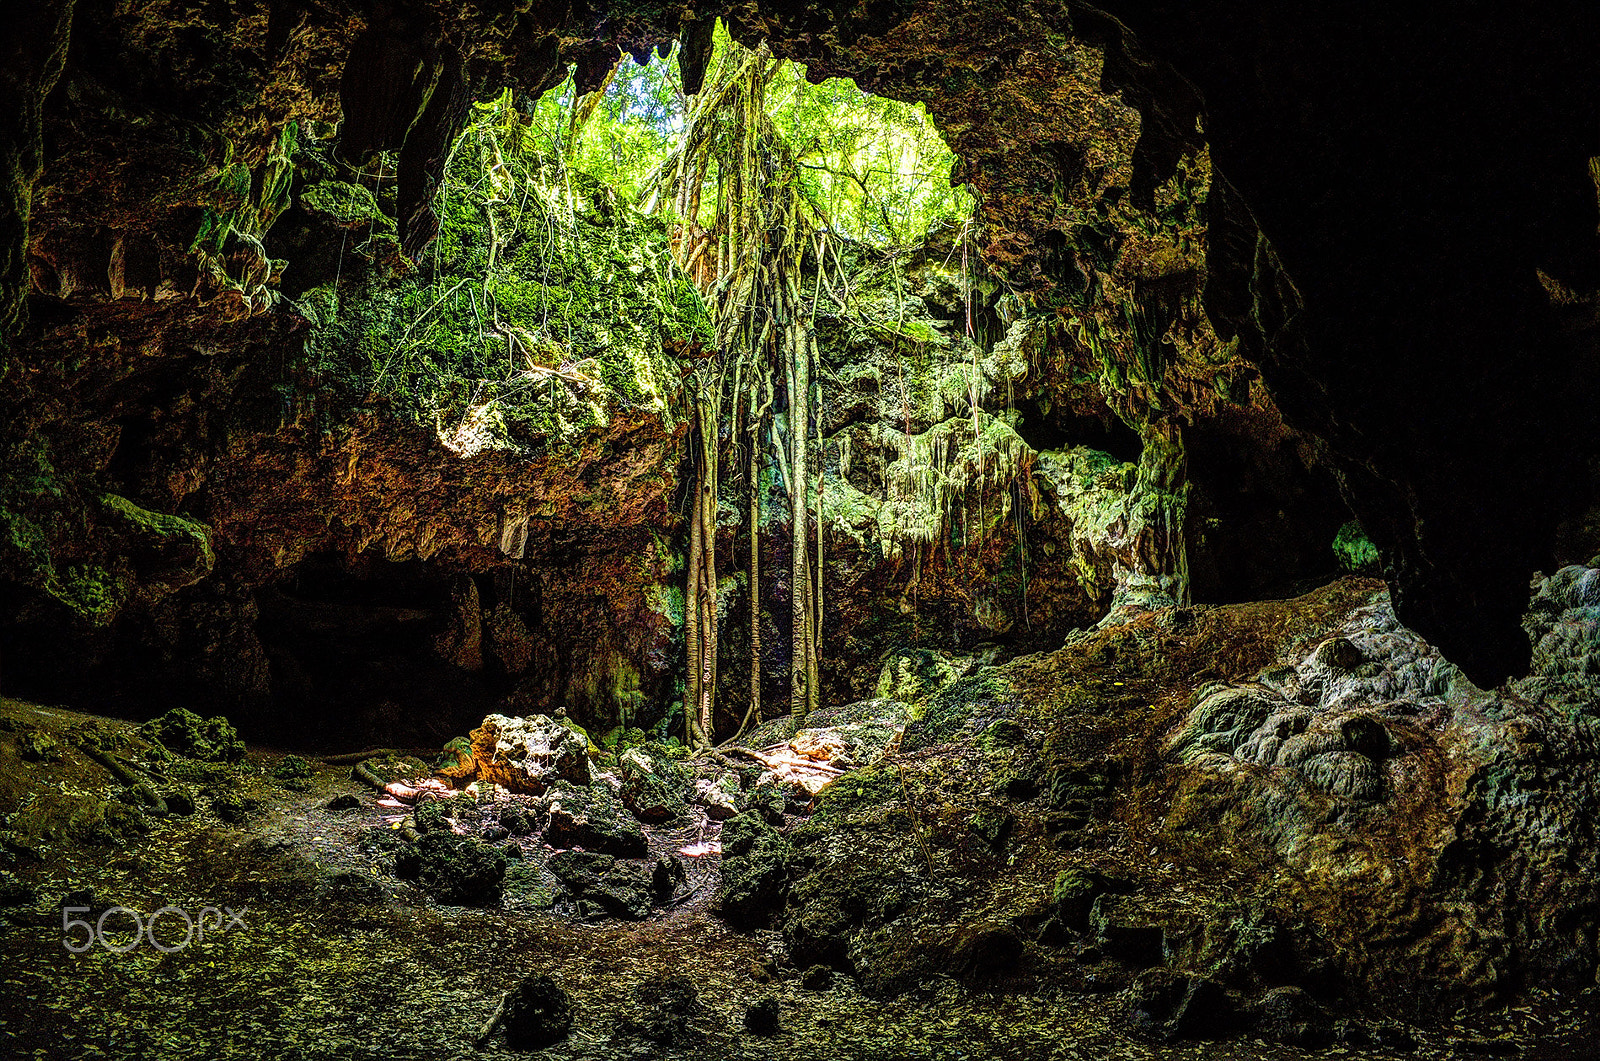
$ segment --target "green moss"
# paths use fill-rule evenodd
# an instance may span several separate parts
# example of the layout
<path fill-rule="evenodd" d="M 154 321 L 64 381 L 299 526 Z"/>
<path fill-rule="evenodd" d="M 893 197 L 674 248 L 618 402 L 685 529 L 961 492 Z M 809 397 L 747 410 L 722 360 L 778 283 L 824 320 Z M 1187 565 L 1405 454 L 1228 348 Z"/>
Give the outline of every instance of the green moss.
<path fill-rule="evenodd" d="M 643 411 L 673 426 L 680 374 L 663 349 L 663 340 L 710 341 L 709 319 L 697 292 L 672 262 L 666 225 L 618 206 L 609 190 L 579 173 L 564 180 L 536 156 L 516 157 L 515 145 L 503 142 L 502 102 L 485 106 L 454 151 L 436 206 L 441 226 L 426 269 L 386 277 L 371 269 L 353 269 L 332 288 L 306 292 L 302 309 L 316 326 L 307 347 L 308 366 L 321 381 L 354 397 L 383 396 L 397 412 L 435 430 L 443 444 L 464 457 L 488 450 L 573 452 L 614 422 L 620 410 Z M 380 205 L 366 193 L 326 180 L 302 193 L 302 205 L 355 224 Z"/>
<path fill-rule="evenodd" d="M 75 564 L 59 569 L 47 583 L 46 588 L 52 597 L 92 624 L 101 625 L 109 623 L 120 610 L 130 594 L 130 588 L 126 582 L 103 568 L 92 564 Z"/>
<path fill-rule="evenodd" d="M 1369 539 L 1358 521 L 1351 520 L 1341 526 L 1331 547 L 1341 567 L 1348 572 L 1367 575 L 1377 575 L 1381 570 L 1381 559 L 1375 546 Z"/>
<path fill-rule="evenodd" d="M 127 531 L 137 536 L 152 539 L 184 538 L 200 550 L 205 570 L 210 570 L 215 560 L 211 539 L 212 535 L 209 527 L 196 521 L 175 515 L 156 513 L 138 506 L 124 498 L 113 494 L 104 494 L 101 501 L 114 521 L 119 521 Z"/>
<path fill-rule="evenodd" d="M 889 764 L 881 764 L 842 776 L 825 787 L 818 795 L 811 818 L 799 833 L 806 837 L 824 836 L 831 825 L 836 825 L 870 808 L 882 808 L 902 800 L 904 795 L 898 771 Z"/>
<path fill-rule="evenodd" d="M 175 708 L 141 725 L 141 734 L 177 755 L 210 762 L 237 762 L 244 757 L 245 747 L 231 723 L 223 716 L 203 718 L 186 709 Z"/>
<path fill-rule="evenodd" d="M 301 192 L 298 202 L 303 209 L 321 215 L 338 224 L 346 226 L 371 225 L 391 231 L 395 228 L 394 222 L 383 213 L 371 190 L 361 185 L 335 180 L 326 180 L 310 185 Z"/>

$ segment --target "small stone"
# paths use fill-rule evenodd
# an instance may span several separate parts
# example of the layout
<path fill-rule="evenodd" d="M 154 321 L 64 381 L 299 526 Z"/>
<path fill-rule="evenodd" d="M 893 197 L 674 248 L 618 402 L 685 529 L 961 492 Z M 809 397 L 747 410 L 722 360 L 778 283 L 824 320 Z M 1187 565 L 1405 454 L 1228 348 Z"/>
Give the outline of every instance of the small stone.
<path fill-rule="evenodd" d="M 446 819 L 443 809 L 438 801 L 424 798 L 416 804 L 413 810 L 414 827 L 419 834 L 440 833 L 452 831 L 452 827 Z"/>
<path fill-rule="evenodd" d="M 524 1050 L 543 1049 L 568 1037 L 572 1027 L 571 1004 L 567 993 L 547 974 L 533 974 L 521 981 L 506 999 L 503 1018 L 507 1044 L 514 1049 Z"/>
<path fill-rule="evenodd" d="M 776 998 L 765 998 L 748 1007 L 744 1016 L 744 1027 L 751 1035 L 770 1036 L 779 1032 L 779 1004 Z"/>
<path fill-rule="evenodd" d="M 260 807 L 259 801 L 253 798 L 243 797 L 231 792 L 214 792 L 211 793 L 211 810 L 219 819 L 230 824 L 240 824 Z"/>
<path fill-rule="evenodd" d="M 483 841 L 494 843 L 504 840 L 510 835 L 508 830 L 498 823 L 493 823 L 483 827 L 480 834 Z"/>
<path fill-rule="evenodd" d="M 352 794 L 346 793 L 333 797 L 326 805 L 326 809 L 333 811 L 345 811 L 359 809 L 361 802 L 359 798 Z M 171 807 L 171 800 L 169 796 L 168 800 L 169 808 Z"/>
<path fill-rule="evenodd" d="M 658 823 L 680 820 L 684 814 L 687 777 L 683 767 L 666 754 L 654 754 L 646 748 L 636 747 L 624 750 L 619 757 L 619 770 L 622 780 L 621 797 L 623 802 L 640 821 Z"/>
<path fill-rule="evenodd" d="M 528 814 L 521 807 L 509 806 L 501 809 L 498 816 L 499 823 L 513 836 L 524 836 L 529 834 L 534 827 Z"/>
<path fill-rule="evenodd" d="M 188 790 L 181 788 L 171 788 L 162 793 L 162 799 L 170 814 L 180 817 L 187 817 L 193 814 L 196 808 L 193 796 Z"/>

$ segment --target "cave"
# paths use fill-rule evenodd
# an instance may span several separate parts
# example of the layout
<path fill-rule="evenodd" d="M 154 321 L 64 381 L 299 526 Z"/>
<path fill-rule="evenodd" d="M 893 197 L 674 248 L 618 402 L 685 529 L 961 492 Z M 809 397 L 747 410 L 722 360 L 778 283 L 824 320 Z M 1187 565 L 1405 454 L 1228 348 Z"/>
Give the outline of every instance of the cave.
<path fill-rule="evenodd" d="M 1600 343 L 1600 11 L 1489 6 L 1424 18 L 1383 3 L 743 3 L 22 0 L 0 50 L 0 956 L 0 1055 L 42 1057 L 1075 1058 L 1592 1057 L 1600 1019 Z"/>

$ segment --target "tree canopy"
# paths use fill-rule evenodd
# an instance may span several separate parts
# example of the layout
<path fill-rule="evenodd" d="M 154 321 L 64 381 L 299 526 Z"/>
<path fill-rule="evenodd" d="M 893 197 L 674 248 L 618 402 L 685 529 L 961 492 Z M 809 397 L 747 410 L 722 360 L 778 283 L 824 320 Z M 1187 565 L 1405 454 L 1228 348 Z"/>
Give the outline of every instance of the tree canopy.
<path fill-rule="evenodd" d="M 918 243 L 932 226 L 960 223 L 971 215 L 973 200 L 964 188 L 948 184 L 954 159 L 924 108 L 864 92 L 848 79 L 832 79 L 810 85 L 802 65 L 776 60 L 765 91 L 765 113 L 794 154 L 800 170 L 800 192 L 825 227 L 837 234 L 884 248 Z M 600 91 L 575 99 L 572 78 L 544 95 L 531 110 L 530 130 L 541 150 L 565 156 L 572 167 L 609 185 L 625 201 L 639 206 L 647 194 L 646 177 L 672 153 L 684 132 L 692 102 L 683 95 L 675 50 L 664 59 L 654 55 L 642 66 L 623 55 Z M 738 61 L 741 50 L 718 24 L 706 84 L 715 85 L 720 67 Z M 708 217 L 692 219 L 706 226 Z M 717 179 L 714 166 L 707 179 Z"/>

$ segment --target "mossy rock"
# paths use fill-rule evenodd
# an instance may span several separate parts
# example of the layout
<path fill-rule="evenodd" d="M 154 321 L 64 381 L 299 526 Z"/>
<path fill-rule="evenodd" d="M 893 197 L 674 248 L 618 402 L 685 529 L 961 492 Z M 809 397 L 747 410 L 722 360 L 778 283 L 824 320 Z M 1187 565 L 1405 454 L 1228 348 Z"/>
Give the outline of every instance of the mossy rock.
<path fill-rule="evenodd" d="M 508 862 L 503 852 L 482 841 L 445 832 L 425 834 L 415 843 L 415 878 L 424 890 L 438 902 L 453 905 L 490 905 L 501 896 Z"/>
<path fill-rule="evenodd" d="M 731 818 L 723 828 L 722 879 L 711 908 L 736 928 L 759 928 L 771 924 L 782 908 L 794 858 L 794 849 L 758 814 L 746 813 Z"/>
<path fill-rule="evenodd" d="M 681 819 L 685 811 L 685 797 L 689 776 L 684 767 L 657 746 L 645 745 L 627 748 L 620 754 L 618 767 L 622 780 L 621 798 L 623 802 L 641 822 L 662 823 Z"/>
<path fill-rule="evenodd" d="M 61 757 L 61 748 L 52 734 L 41 730 L 32 730 L 22 734 L 16 738 L 18 754 L 24 761 L 38 763 L 50 763 L 58 761 Z"/>
<path fill-rule="evenodd" d="M 960 679 L 934 696 L 922 713 L 907 726 L 901 744 L 902 751 L 911 751 L 953 741 L 981 727 L 985 727 L 1014 710 L 1014 697 L 1007 682 L 993 668 L 985 668 L 970 676 Z"/>
<path fill-rule="evenodd" d="M 234 763 L 244 758 L 246 748 L 231 723 L 223 716 L 203 718 L 186 709 L 175 708 L 141 725 L 140 732 L 145 738 L 155 741 L 174 754 L 201 761 Z"/>
<path fill-rule="evenodd" d="M 891 766 L 881 764 L 838 777 L 818 794 L 811 817 L 800 833 L 807 838 L 826 834 L 827 829 L 868 809 L 879 808 L 902 801 L 904 793 L 898 772 Z"/>
<path fill-rule="evenodd" d="M 283 787 L 292 791 L 308 791 L 311 787 L 311 778 L 313 774 L 313 768 L 309 762 L 300 756 L 292 755 L 285 756 L 272 771 L 272 778 Z"/>

